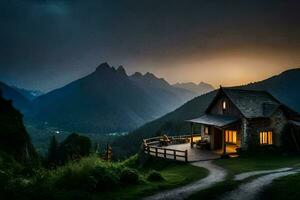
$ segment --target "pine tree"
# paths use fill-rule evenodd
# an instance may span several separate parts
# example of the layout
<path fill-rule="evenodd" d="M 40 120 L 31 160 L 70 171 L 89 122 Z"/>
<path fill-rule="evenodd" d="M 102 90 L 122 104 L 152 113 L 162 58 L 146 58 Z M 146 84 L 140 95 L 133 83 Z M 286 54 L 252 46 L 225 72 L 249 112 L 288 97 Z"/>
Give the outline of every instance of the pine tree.
<path fill-rule="evenodd" d="M 55 166 L 57 164 L 58 160 L 58 154 L 57 156 L 58 152 L 57 153 L 58 149 L 58 143 L 55 136 L 52 136 L 50 140 L 50 143 L 48 151 L 48 165 L 51 166 Z"/>

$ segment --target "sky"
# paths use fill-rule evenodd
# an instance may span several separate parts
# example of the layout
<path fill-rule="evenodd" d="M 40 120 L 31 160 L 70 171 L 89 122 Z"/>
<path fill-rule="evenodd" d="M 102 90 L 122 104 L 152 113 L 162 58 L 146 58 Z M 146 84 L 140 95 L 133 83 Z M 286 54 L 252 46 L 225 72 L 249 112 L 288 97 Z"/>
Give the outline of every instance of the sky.
<path fill-rule="evenodd" d="M 93 72 L 100 63 L 107 62 L 114 66 L 122 65 L 129 74 L 138 71 L 143 73 L 151 72 L 171 83 L 182 82 L 198 82 L 202 81 L 210 83 L 216 87 L 238 85 L 261 80 L 291 68 L 300 67 L 300 1 L 296 0 L 189 0 L 99 0 L 95 1 L 63 0 L 0 0 L 0 80 L 19 87 L 47 91 L 60 87 L 70 82 Z"/>

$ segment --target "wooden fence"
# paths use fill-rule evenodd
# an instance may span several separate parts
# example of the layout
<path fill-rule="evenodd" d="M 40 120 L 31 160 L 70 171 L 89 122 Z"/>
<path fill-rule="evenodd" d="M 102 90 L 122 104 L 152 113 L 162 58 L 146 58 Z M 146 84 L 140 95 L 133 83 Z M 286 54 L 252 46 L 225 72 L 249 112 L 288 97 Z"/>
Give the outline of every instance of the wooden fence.
<path fill-rule="evenodd" d="M 152 138 L 144 139 L 143 146 L 144 153 L 157 157 L 165 158 L 168 159 L 179 160 L 183 161 L 188 162 L 188 151 L 186 150 L 180 150 L 162 147 L 159 146 L 161 137 L 154 137 Z M 192 135 L 183 135 L 179 136 L 168 136 L 169 141 L 170 139 L 170 144 L 175 144 L 186 143 L 190 142 L 191 136 Z M 202 136 L 199 134 L 194 134 L 193 137 L 196 138 Z"/>
<path fill-rule="evenodd" d="M 144 149 L 144 153 L 146 153 L 149 155 L 156 156 L 154 157 L 159 157 L 176 160 L 181 160 L 178 158 L 184 158 L 182 159 L 186 162 L 188 162 L 188 151 L 186 150 L 178 150 L 165 148 L 152 146 L 146 146 Z"/>

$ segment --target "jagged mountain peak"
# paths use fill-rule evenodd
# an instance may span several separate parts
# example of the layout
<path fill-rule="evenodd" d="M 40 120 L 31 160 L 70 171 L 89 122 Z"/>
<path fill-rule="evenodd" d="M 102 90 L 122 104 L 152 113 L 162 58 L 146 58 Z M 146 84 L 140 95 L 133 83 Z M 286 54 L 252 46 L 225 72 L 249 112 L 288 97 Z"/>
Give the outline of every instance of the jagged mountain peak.
<path fill-rule="evenodd" d="M 104 62 L 99 65 L 98 66 L 96 69 L 96 71 L 106 69 L 111 69 L 112 67 L 106 62 Z"/>
<path fill-rule="evenodd" d="M 115 131 L 126 131 L 134 129 L 141 125 L 173 110 L 188 100 L 194 97 L 194 94 L 173 87 L 163 80 L 150 73 L 143 74 L 137 73 L 127 77 L 125 69 L 121 66 L 115 68 L 107 63 L 102 63 L 97 67 L 96 71 L 80 79 L 76 80 L 61 88 L 57 89 L 39 97 L 33 101 L 35 107 L 31 107 L 29 119 L 33 120 L 45 122 L 50 125 L 67 130 L 76 130 L 84 132 L 94 132 L 109 133 Z"/>
<path fill-rule="evenodd" d="M 117 68 L 117 72 L 121 73 L 122 74 L 127 76 L 127 74 L 123 66 L 121 65 Z"/>
<path fill-rule="evenodd" d="M 108 63 L 104 62 L 97 67 L 95 71 L 92 75 L 96 75 L 96 77 L 100 77 L 99 76 L 104 78 L 105 77 L 110 77 L 114 76 L 123 77 L 127 77 L 127 75 L 125 70 L 122 65 L 117 68 L 114 67 L 109 65 Z"/>
<path fill-rule="evenodd" d="M 142 78 L 143 77 L 142 73 L 138 72 L 136 72 L 130 76 L 137 78 Z"/>
<path fill-rule="evenodd" d="M 159 78 L 152 73 L 148 72 L 144 75 L 144 79 L 145 78 L 149 80 L 155 80 L 161 82 L 161 83 L 169 85 L 170 84 L 166 81 L 165 80 L 164 78 Z"/>
<path fill-rule="evenodd" d="M 143 76 L 147 78 L 157 79 L 157 77 L 153 74 L 149 72 L 148 72 Z"/>
<path fill-rule="evenodd" d="M 160 78 L 156 77 L 153 73 L 148 72 L 144 74 L 144 75 L 139 72 L 135 72 L 134 74 L 130 76 L 131 80 L 142 82 L 145 84 L 151 84 L 152 86 L 159 87 L 169 87 L 170 85 L 169 83 L 162 78 Z"/>
<path fill-rule="evenodd" d="M 180 88 L 186 89 L 194 92 L 198 94 L 199 95 L 209 92 L 215 89 L 214 88 L 212 85 L 211 85 L 202 81 L 198 84 L 197 84 L 193 82 L 177 83 L 172 86 L 174 86 Z"/>

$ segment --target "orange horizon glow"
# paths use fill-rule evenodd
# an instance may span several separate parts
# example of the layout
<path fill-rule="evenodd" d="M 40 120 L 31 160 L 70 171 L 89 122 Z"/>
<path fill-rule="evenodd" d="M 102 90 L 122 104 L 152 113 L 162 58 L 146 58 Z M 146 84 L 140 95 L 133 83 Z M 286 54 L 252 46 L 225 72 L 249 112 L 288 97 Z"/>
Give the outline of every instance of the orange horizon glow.
<path fill-rule="evenodd" d="M 300 67 L 300 58 L 296 57 L 297 52 L 287 52 L 285 53 L 279 52 L 264 54 L 260 52 L 256 54 L 242 53 L 217 55 L 203 58 L 202 56 L 198 58 L 195 56 L 184 59 L 182 57 L 180 62 L 165 62 L 161 68 L 150 68 L 156 65 L 156 63 L 147 63 L 146 67 L 143 68 L 143 72 L 149 71 L 154 73 L 157 76 L 166 79 L 170 84 L 174 84 L 178 82 L 191 82 L 198 83 L 203 81 L 212 85 L 217 88 L 221 85 L 225 87 L 232 86 L 243 85 L 263 80 L 278 74 L 289 69 L 298 68 Z M 138 67 L 135 71 L 139 71 Z"/>

